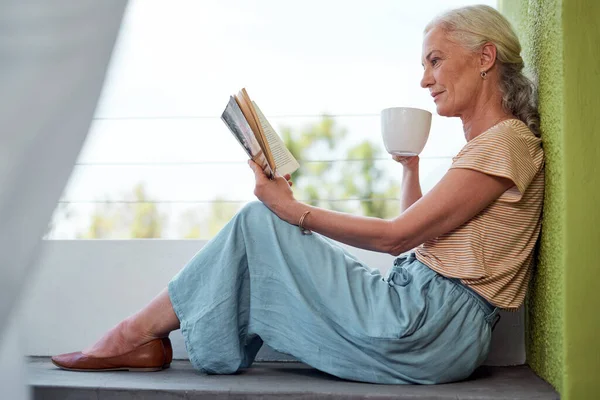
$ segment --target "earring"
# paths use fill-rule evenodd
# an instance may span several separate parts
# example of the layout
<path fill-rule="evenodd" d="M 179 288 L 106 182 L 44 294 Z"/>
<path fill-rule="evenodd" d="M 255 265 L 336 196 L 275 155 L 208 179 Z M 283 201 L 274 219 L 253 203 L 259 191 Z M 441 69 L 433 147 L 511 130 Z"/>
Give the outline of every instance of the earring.
<path fill-rule="evenodd" d="M 484 78 L 484 81 L 487 77 L 487 72 L 485 71 L 481 71 L 480 75 L 483 80 Z"/>

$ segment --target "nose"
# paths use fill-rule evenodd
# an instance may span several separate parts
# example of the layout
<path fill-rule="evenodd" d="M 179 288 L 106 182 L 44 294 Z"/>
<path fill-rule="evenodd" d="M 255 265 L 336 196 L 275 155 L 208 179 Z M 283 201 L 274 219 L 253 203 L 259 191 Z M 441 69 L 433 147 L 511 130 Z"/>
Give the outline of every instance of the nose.
<path fill-rule="evenodd" d="M 422 79 L 421 80 L 420 84 L 422 88 L 426 88 L 433 85 L 435 81 L 434 82 L 433 75 L 431 69 L 426 67 L 424 70 Z"/>

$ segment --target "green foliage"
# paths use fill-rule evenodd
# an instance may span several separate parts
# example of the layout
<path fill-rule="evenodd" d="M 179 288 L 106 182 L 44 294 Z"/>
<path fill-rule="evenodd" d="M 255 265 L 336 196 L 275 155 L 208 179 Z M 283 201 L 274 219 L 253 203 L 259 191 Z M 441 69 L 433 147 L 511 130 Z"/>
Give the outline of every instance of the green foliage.
<path fill-rule="evenodd" d="M 386 172 L 376 161 L 379 156 L 379 147 L 367 140 L 344 149 L 347 130 L 339 126 L 331 116 L 323 115 L 318 121 L 297 132 L 287 127 L 280 128 L 281 137 L 288 148 L 302 166 L 292 176 L 295 197 L 310 204 L 334 210 L 355 213 L 373 217 L 390 218 L 399 213 L 399 203 L 388 200 L 398 198 L 400 187 L 386 176 Z M 109 204 L 99 205 L 91 218 L 89 227 L 85 233 L 78 236 L 85 238 L 161 238 L 166 217 L 162 216 L 141 183 L 132 189 L 132 204 L 119 205 Z M 187 210 L 181 215 L 178 225 L 178 236 L 185 238 L 211 238 L 228 222 L 239 209 L 239 204 L 227 202 L 225 198 L 216 198 L 208 209 L 195 208 Z M 342 155 L 342 160 L 329 160 L 329 154 L 337 153 Z"/>
<path fill-rule="evenodd" d="M 355 146 L 348 151 L 348 159 L 361 160 L 345 168 L 342 173 L 342 180 L 346 198 L 357 198 L 361 199 L 360 203 L 363 215 L 382 218 L 390 218 L 396 216 L 399 212 L 399 203 L 395 204 L 387 199 L 394 198 L 398 198 L 400 190 L 399 185 L 390 181 L 386 181 L 385 171 L 377 166 L 375 161 L 379 155 L 378 148 L 368 141 L 365 141 Z"/>
<path fill-rule="evenodd" d="M 158 211 L 155 203 L 148 202 L 149 199 L 142 184 L 138 184 L 134 189 L 134 197 L 136 202 L 133 208 L 133 219 L 131 224 L 130 233 L 130 238 L 160 238 L 162 230 L 162 219 Z"/>
<path fill-rule="evenodd" d="M 204 212 L 200 209 L 190 209 L 184 212 L 180 220 L 179 229 L 178 229 L 184 239 L 208 239 L 216 235 L 223 227 L 235 214 L 239 209 L 239 204 L 227 202 L 222 197 L 217 197 L 210 206 L 208 212 Z"/>
<path fill-rule="evenodd" d="M 214 203 L 211 204 L 211 209 L 205 220 L 205 225 L 208 229 L 208 238 L 215 236 L 223 227 L 236 213 L 239 209 L 239 205 L 234 203 L 223 202 L 220 198 L 216 198 Z"/>
<path fill-rule="evenodd" d="M 78 235 L 78 237 L 88 239 L 149 238 L 160 238 L 162 235 L 162 228 L 164 217 L 158 211 L 156 204 L 152 202 L 145 190 L 144 185 L 140 183 L 133 188 L 132 193 L 128 197 L 132 198 L 132 203 L 115 205 L 108 202 L 99 204 L 92 216 L 87 232 Z"/>
<path fill-rule="evenodd" d="M 386 200 L 398 197 L 401 188 L 386 176 L 385 170 L 376 164 L 376 160 L 380 155 L 378 146 L 366 140 L 346 150 L 345 160 L 337 161 L 309 161 L 317 157 L 318 152 L 334 150 L 338 146 L 342 146 L 347 135 L 347 131 L 337 125 L 332 117 L 323 115 L 320 121 L 295 134 L 290 128 L 282 128 L 282 140 L 303 166 L 292 175 L 296 197 L 310 204 L 324 207 L 332 210 L 359 213 L 366 216 L 385 218 L 391 218 L 399 213 L 399 204 Z M 360 209 L 352 208 L 352 203 L 344 200 L 359 199 Z"/>
<path fill-rule="evenodd" d="M 347 211 L 341 202 L 330 200 L 337 200 L 340 194 L 338 185 L 332 184 L 325 179 L 334 169 L 335 163 L 327 161 L 309 161 L 315 158 L 315 151 L 324 149 L 330 151 L 346 137 L 347 133 L 346 129 L 338 127 L 334 119 L 327 115 L 322 115 L 320 121 L 307 127 L 299 133 L 295 133 L 288 127 L 282 129 L 282 139 L 292 154 L 301 164 L 301 168 L 292 174 L 292 180 L 294 184 L 294 190 L 296 197 L 305 201 L 309 204 L 324 207 L 338 211 Z"/>
<path fill-rule="evenodd" d="M 90 224 L 86 232 L 78 235 L 79 238 L 84 239 L 106 239 L 111 237 L 115 229 L 116 223 L 116 216 L 112 208 L 108 204 L 103 204 L 97 207 L 91 218 Z"/>

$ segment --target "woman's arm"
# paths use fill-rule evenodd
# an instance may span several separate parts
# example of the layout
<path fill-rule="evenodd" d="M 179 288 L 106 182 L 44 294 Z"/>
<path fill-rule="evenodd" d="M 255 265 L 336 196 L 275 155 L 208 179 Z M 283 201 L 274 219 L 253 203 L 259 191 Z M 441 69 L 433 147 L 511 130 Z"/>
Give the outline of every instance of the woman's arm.
<path fill-rule="evenodd" d="M 393 159 L 403 165 L 403 177 L 401 191 L 401 212 L 403 212 L 422 197 L 422 195 L 419 178 L 419 157 L 417 156 L 410 157 L 394 156 Z"/>
<path fill-rule="evenodd" d="M 304 227 L 349 245 L 370 250 L 397 255 L 454 229 L 466 222 L 498 198 L 501 194 L 514 185 L 509 179 L 496 177 L 472 170 L 464 169 L 451 169 L 433 189 L 417 201 L 398 217 L 392 220 L 355 216 L 310 206 L 295 200 L 285 178 L 270 181 L 256 164 L 251 164 L 255 172 L 256 180 L 255 195 L 283 220 L 296 225 L 304 211 L 310 210 L 304 221 Z"/>

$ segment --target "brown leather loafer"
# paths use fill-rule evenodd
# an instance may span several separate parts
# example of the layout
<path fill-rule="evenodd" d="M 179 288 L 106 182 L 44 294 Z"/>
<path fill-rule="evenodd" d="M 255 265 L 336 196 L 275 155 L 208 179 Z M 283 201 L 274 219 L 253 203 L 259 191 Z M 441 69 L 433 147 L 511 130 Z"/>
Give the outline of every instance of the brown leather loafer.
<path fill-rule="evenodd" d="M 173 358 L 173 354 L 172 345 L 170 340 L 168 336 L 161 339 L 165 350 L 165 363 L 162 368 L 169 368 Z"/>
<path fill-rule="evenodd" d="M 80 352 L 70 353 L 60 355 L 52 357 L 52 363 L 62 369 L 74 371 L 118 371 L 122 370 L 133 371 L 157 371 L 162 370 L 167 363 L 167 357 L 163 339 L 155 339 L 125 354 L 113 357 L 98 357 L 88 356 Z"/>

